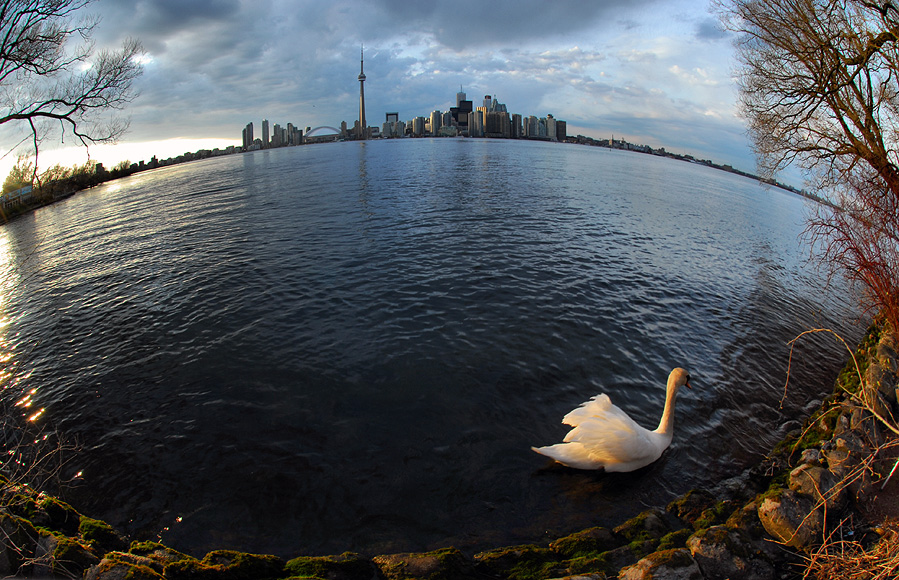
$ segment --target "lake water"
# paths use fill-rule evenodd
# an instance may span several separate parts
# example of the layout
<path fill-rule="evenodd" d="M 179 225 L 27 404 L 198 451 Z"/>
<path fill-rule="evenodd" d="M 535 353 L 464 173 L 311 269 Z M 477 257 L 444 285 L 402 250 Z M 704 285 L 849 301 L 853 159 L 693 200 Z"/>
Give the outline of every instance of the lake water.
<path fill-rule="evenodd" d="M 63 475 L 82 474 L 64 496 L 83 512 L 106 520 L 136 538 L 158 538 L 180 550 L 200 555 L 213 548 L 231 548 L 289 556 L 357 551 L 371 554 L 454 546 L 469 550 L 551 539 L 592 525 L 611 525 L 697 486 L 711 486 L 753 464 L 827 390 L 847 355 L 833 339 L 820 335 L 801 341 L 785 406 L 780 408 L 791 340 L 808 327 L 831 327 L 857 341 L 861 324 L 844 289 L 827 286 L 799 244 L 805 200 L 708 167 L 632 153 L 561 144 L 445 139 L 327 144 L 235 155 L 146 172 L 99 187 L 28 215 L 0 229 L 4 359 L 14 377 L 3 393 L 16 412 L 79 446 Z M 567 430 L 559 421 L 571 409 L 601 391 L 650 429 L 659 423 L 667 375 L 675 365 L 690 368 L 695 386 L 678 399 L 674 443 L 659 462 L 637 473 L 605 475 L 552 466 L 529 447 L 558 442 Z"/>

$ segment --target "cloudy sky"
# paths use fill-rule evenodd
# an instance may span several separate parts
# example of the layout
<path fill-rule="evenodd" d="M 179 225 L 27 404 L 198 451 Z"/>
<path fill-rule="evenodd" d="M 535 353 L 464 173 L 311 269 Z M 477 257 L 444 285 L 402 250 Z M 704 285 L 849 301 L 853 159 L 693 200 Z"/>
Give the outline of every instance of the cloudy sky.
<path fill-rule="evenodd" d="M 261 119 L 303 127 L 352 123 L 357 118 L 360 45 L 365 45 L 366 100 L 368 124 L 381 124 L 387 111 L 399 111 L 401 120 L 452 107 L 460 86 L 475 103 L 488 93 L 507 105 L 509 112 L 540 116 L 550 114 L 567 121 L 569 133 L 605 138 L 612 135 L 753 170 L 755 166 L 743 123 L 737 114 L 732 40 L 720 30 L 706 0 L 365 0 L 98 0 L 87 9 L 102 18 L 94 33 L 98 48 L 119 46 L 126 37 L 139 38 L 146 50 L 145 72 L 138 82 L 140 94 L 130 107 L 131 129 L 116 149 L 94 148 L 91 156 L 107 163 L 126 157 L 135 162 L 155 153 L 163 158 L 202 147 L 239 143 L 242 126 L 253 120 L 258 135 Z"/>

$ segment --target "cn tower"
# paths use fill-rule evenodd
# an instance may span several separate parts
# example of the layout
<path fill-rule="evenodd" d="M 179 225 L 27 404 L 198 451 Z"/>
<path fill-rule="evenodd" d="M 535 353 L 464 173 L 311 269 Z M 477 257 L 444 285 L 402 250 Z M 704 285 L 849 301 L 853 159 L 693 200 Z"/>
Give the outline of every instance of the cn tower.
<path fill-rule="evenodd" d="M 357 76 L 360 84 L 360 103 L 359 122 L 360 122 L 358 138 L 363 140 L 367 139 L 367 127 L 365 113 L 364 84 L 366 77 L 364 73 L 364 45 L 360 51 L 360 74 Z"/>

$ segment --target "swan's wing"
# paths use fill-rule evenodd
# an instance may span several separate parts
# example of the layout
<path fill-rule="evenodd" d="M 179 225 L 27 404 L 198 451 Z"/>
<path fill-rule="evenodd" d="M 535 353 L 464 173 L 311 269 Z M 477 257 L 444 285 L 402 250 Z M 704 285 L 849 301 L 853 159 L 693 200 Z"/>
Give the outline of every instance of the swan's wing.
<path fill-rule="evenodd" d="M 565 443 L 578 443 L 592 462 L 602 464 L 609 470 L 615 465 L 630 465 L 653 461 L 658 458 L 665 446 L 659 439 L 658 435 L 640 426 L 623 411 L 611 403 L 608 395 L 598 395 L 564 417 L 564 422 L 574 427 L 564 438 Z"/>

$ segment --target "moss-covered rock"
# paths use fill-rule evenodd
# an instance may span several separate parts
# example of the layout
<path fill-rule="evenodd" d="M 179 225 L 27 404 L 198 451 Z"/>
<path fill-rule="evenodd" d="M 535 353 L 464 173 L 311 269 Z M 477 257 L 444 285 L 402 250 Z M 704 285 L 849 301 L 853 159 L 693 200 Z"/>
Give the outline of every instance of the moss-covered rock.
<path fill-rule="evenodd" d="M 285 567 L 285 573 L 293 577 L 312 578 L 320 578 L 328 580 L 370 580 L 377 575 L 377 568 L 371 560 L 355 553 L 346 552 L 338 556 L 312 557 L 299 557 L 288 561 Z"/>
<path fill-rule="evenodd" d="M 72 506 L 52 496 L 41 494 L 38 502 L 38 506 L 43 512 L 47 514 L 48 520 L 47 527 L 51 530 L 71 537 L 78 534 L 81 521 L 81 515 Z"/>
<path fill-rule="evenodd" d="M 177 562 L 189 560 L 197 561 L 197 559 L 172 549 L 160 543 L 148 541 L 132 543 L 127 553 L 146 558 L 155 564 L 154 568 L 158 568 L 161 573 L 167 565 Z"/>
<path fill-rule="evenodd" d="M 702 574 L 691 556 L 688 549 L 678 549 L 656 552 L 642 559 L 635 564 L 622 569 L 619 575 L 619 580 L 661 580 L 665 579 L 678 580 L 703 580 Z"/>
<path fill-rule="evenodd" d="M 20 574 L 22 566 L 32 559 L 34 555 L 36 544 L 40 536 L 34 526 L 25 519 L 0 512 L 0 574 L 7 576 Z"/>
<path fill-rule="evenodd" d="M 592 527 L 559 539 L 550 543 L 549 548 L 564 559 L 569 559 L 588 556 L 595 556 L 601 553 L 617 548 L 623 544 L 622 538 L 606 528 L 600 527 Z"/>
<path fill-rule="evenodd" d="M 165 577 L 170 580 L 262 580 L 279 578 L 283 576 L 284 562 L 276 556 L 251 554 L 227 550 L 219 550 L 208 553 L 201 561 L 191 558 L 178 560 L 165 565 L 164 570 Z"/>
<path fill-rule="evenodd" d="M 124 537 L 111 526 L 105 522 L 86 517 L 82 515 L 79 521 L 79 532 L 84 541 L 93 549 L 98 553 L 103 554 L 114 551 L 119 552 L 124 552 L 128 546 L 127 542 Z"/>
<path fill-rule="evenodd" d="M 695 521 L 701 516 L 704 511 L 715 504 L 718 499 L 710 492 L 703 489 L 694 489 L 689 491 L 684 495 L 670 502 L 666 508 L 667 511 L 679 519 L 687 525 L 692 527 Z"/>
<path fill-rule="evenodd" d="M 637 541 L 654 540 L 658 541 L 665 535 L 673 530 L 666 522 L 664 513 L 657 510 L 652 509 L 645 511 L 614 528 L 614 532 L 623 538 L 626 542 L 631 543 Z"/>
<path fill-rule="evenodd" d="M 495 549 L 476 554 L 474 558 L 477 571 L 484 575 L 496 577 L 508 578 L 512 580 L 526 580 L 540 578 L 546 578 L 564 571 L 564 567 L 556 553 L 549 549 L 532 545 L 522 545 Z"/>
<path fill-rule="evenodd" d="M 758 516 L 766 531 L 777 540 L 789 546 L 800 549 L 810 546 L 822 539 L 824 524 L 821 510 L 815 508 L 814 501 L 791 490 L 784 490 L 781 494 L 765 496 L 758 506 Z"/>
<path fill-rule="evenodd" d="M 163 576 L 158 572 L 154 568 L 150 563 L 138 556 L 119 552 L 110 552 L 96 565 L 90 568 L 84 575 L 84 580 L 164 580 Z"/>
<path fill-rule="evenodd" d="M 474 572 L 473 567 L 465 558 L 459 550 L 454 548 L 447 548 L 424 553 L 408 553 L 377 556 L 372 559 L 385 577 L 389 580 L 459 580 L 472 577 Z"/>
<path fill-rule="evenodd" d="M 36 576 L 63 576 L 71 578 L 81 577 L 86 570 L 100 562 L 95 552 L 88 547 L 74 539 L 67 536 L 54 534 L 48 532 L 43 534 L 36 544 L 34 569 L 32 573 Z"/>
<path fill-rule="evenodd" d="M 722 525 L 718 525 L 699 531 L 688 539 L 687 546 L 693 558 L 706 578 L 727 578 L 731 580 L 766 580 L 775 578 L 775 568 L 766 555 L 755 547 L 750 537 L 745 532 Z"/>
<path fill-rule="evenodd" d="M 667 534 L 661 538 L 657 547 L 658 551 L 681 548 L 685 547 L 687 539 L 694 533 L 692 529 L 685 528 Z"/>

